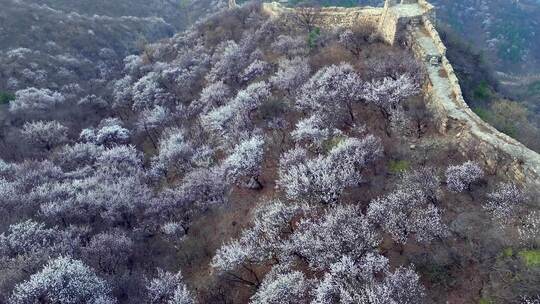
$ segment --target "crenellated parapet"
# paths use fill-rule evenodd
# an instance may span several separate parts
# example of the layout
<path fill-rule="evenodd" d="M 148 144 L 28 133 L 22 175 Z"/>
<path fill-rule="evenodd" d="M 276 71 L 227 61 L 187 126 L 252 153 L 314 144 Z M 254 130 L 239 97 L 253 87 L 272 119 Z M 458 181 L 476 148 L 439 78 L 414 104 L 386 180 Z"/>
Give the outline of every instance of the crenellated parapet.
<path fill-rule="evenodd" d="M 436 15 L 434 6 L 425 0 L 386 0 L 383 8 L 366 7 L 350 8 L 331 7 L 308 9 L 303 9 L 302 14 L 311 13 L 316 14 L 315 25 L 323 28 L 350 27 L 360 25 L 368 25 L 377 29 L 381 37 L 388 43 L 393 45 L 401 41 L 408 44 L 417 58 L 423 62 L 428 76 L 424 88 L 425 103 L 437 118 L 439 132 L 454 137 L 455 144 L 464 153 L 474 153 L 479 160 L 483 160 L 488 171 L 506 175 L 512 179 L 540 187 L 540 155 L 512 138 L 498 131 L 478 117 L 469 107 L 463 97 L 458 78 L 450 62 L 446 56 L 446 48 L 436 29 Z M 287 8 L 277 3 L 268 3 L 263 5 L 268 14 L 278 17 L 287 14 L 298 13 L 292 8 Z"/>

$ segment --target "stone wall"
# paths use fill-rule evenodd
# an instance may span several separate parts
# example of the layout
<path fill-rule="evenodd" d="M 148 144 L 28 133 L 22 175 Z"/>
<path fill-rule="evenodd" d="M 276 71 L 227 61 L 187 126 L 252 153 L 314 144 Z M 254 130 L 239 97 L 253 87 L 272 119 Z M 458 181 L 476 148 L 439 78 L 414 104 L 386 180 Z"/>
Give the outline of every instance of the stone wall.
<path fill-rule="evenodd" d="M 315 25 L 321 28 L 328 29 L 343 27 L 352 27 L 360 25 L 364 25 L 376 27 L 378 24 L 382 14 L 383 10 L 382 8 L 367 7 L 352 8 L 332 7 L 325 7 L 323 8 L 311 9 L 311 12 L 316 16 L 314 19 Z M 270 16 L 285 16 L 289 14 L 293 14 L 295 10 L 291 8 L 285 7 L 276 2 L 264 3 L 263 8 Z M 310 9 L 303 9 L 305 13 L 309 13 Z"/>
<path fill-rule="evenodd" d="M 383 11 L 379 8 L 368 8 L 348 9 L 333 7 L 321 9 L 320 14 L 317 21 L 317 25 L 323 28 L 352 27 L 362 25 L 376 27 Z"/>
<path fill-rule="evenodd" d="M 432 4 L 425 0 L 418 0 L 418 4 L 425 10 L 424 15 L 424 17 L 428 18 L 434 25 L 436 21 L 436 12 L 435 8 Z"/>
<path fill-rule="evenodd" d="M 447 49 L 439 35 L 438 32 L 435 27 L 430 18 L 429 18 L 425 16 L 422 19 L 422 23 L 424 27 L 424 28 L 433 41 L 441 55 L 446 57 L 446 53 Z"/>
<path fill-rule="evenodd" d="M 378 23 L 378 29 L 379 33 L 384 40 L 390 44 L 394 44 L 397 39 L 397 35 L 401 26 L 404 24 L 400 24 L 400 19 L 396 16 L 393 13 L 389 8 L 385 6 L 383 13 Z"/>
<path fill-rule="evenodd" d="M 526 147 L 516 140 L 500 132 L 477 116 L 470 108 L 464 99 L 458 78 L 451 63 L 446 56 L 446 48 L 433 24 L 428 19 L 424 19 L 422 27 L 418 30 L 426 31 L 442 57 L 440 67 L 450 91 L 446 92 L 446 88 L 438 91 L 433 80 L 437 75 L 431 77 L 425 87 L 425 94 L 428 106 L 436 116 L 440 133 L 446 134 L 450 130 L 457 132 L 455 140 L 463 153 L 472 153 L 477 158 L 482 160 L 489 172 L 507 176 L 507 178 L 520 182 L 540 186 L 540 155 Z M 422 56 L 416 50 L 415 54 Z M 419 49 L 416 45 L 415 50 Z"/>

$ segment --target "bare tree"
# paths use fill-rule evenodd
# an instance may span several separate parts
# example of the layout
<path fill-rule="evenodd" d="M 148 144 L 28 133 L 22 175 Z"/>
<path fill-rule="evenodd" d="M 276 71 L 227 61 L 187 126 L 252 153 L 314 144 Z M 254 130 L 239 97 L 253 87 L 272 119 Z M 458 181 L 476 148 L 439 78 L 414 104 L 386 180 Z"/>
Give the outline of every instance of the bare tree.
<path fill-rule="evenodd" d="M 350 29 L 348 29 L 342 32 L 339 37 L 339 42 L 348 50 L 355 56 L 358 58 L 363 50 L 368 44 L 373 42 L 376 38 L 377 32 L 375 27 L 364 24 Z"/>
<path fill-rule="evenodd" d="M 292 17 L 294 21 L 308 32 L 313 31 L 316 27 L 320 20 L 322 15 L 322 9 L 318 3 L 312 2 L 302 2 L 297 5 L 294 9 L 294 13 L 292 13 Z"/>

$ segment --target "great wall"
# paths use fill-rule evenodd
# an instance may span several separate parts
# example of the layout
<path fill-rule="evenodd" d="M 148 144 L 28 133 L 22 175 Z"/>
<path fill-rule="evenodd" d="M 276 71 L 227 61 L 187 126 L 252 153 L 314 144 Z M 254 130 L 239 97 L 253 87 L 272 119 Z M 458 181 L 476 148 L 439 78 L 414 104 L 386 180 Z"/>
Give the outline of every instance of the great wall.
<path fill-rule="evenodd" d="M 411 48 L 416 57 L 424 63 L 428 75 L 424 90 L 426 103 L 435 116 L 440 133 L 453 137 L 452 142 L 463 153 L 471 153 L 471 146 L 475 158 L 483 161 L 488 170 L 505 175 L 511 179 L 538 187 L 540 186 L 540 155 L 512 138 L 500 132 L 477 116 L 469 107 L 463 97 L 459 81 L 453 68 L 446 56 L 446 48 L 435 27 L 436 15 L 434 6 L 424 0 L 387 0 L 383 7 L 357 7 L 353 8 L 327 7 L 313 9 L 313 14 L 317 14 L 316 26 L 323 28 L 348 27 L 365 24 L 377 28 L 381 37 L 388 43 L 392 45 L 404 40 Z M 264 10 L 275 18 L 296 12 L 295 10 L 274 2 L 264 4 Z"/>

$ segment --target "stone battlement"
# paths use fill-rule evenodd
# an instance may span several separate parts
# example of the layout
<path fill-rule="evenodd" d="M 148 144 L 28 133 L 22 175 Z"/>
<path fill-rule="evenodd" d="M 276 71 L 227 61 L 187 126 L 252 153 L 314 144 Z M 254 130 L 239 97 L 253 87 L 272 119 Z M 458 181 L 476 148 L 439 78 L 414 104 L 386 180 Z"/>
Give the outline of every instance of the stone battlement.
<path fill-rule="evenodd" d="M 404 38 L 411 47 L 416 57 L 424 63 L 428 76 L 424 90 L 427 106 L 437 118 L 439 131 L 443 134 L 455 134 L 455 140 L 463 153 L 469 153 L 472 146 L 477 158 L 484 161 L 486 167 L 493 172 L 502 172 L 510 178 L 525 183 L 540 186 L 540 155 L 508 136 L 501 133 L 478 117 L 469 107 L 465 101 L 455 71 L 446 56 L 446 48 L 435 27 L 436 17 L 434 6 L 425 0 L 386 0 L 383 8 L 364 7 L 352 8 L 326 7 L 312 10 L 312 14 L 317 14 L 315 25 L 322 28 L 349 27 L 360 25 L 368 25 L 376 28 L 383 39 L 392 45 Z M 265 3 L 264 10 L 269 14 L 276 17 L 298 12 L 293 8 L 287 8 L 277 3 Z M 310 9 L 303 8 L 302 14 L 310 13 Z"/>

